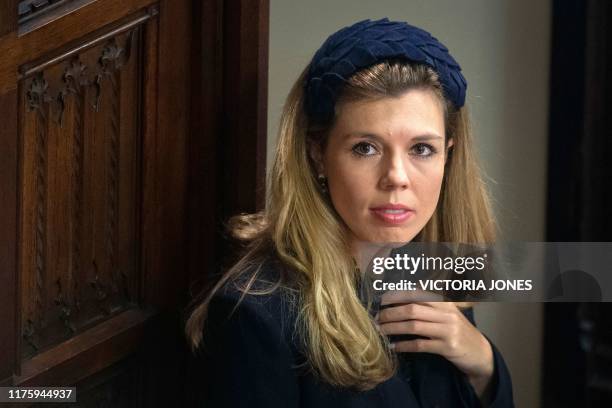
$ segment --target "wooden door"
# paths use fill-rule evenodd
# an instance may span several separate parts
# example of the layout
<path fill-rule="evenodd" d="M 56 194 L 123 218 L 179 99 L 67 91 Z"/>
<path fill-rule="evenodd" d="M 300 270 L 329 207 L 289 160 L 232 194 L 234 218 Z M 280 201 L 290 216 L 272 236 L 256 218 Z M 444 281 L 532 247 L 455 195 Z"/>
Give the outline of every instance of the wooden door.
<path fill-rule="evenodd" d="M 263 184 L 267 72 L 267 1 L 131 0 L 3 0 L 0 13 L 0 386 L 77 386 L 78 406 L 181 406 L 186 355 L 182 329 L 183 309 L 190 297 L 189 284 L 213 269 L 219 253 L 221 214 L 254 210 Z M 231 154 L 232 146 L 252 146 L 258 154 L 240 153 L 245 158 L 236 166 L 226 163 L 238 157 Z"/>
<path fill-rule="evenodd" d="M 183 210 L 185 191 L 187 117 L 190 25 L 172 22 L 190 22 L 188 1 L 113 0 L 75 1 L 4 1 L 0 45 L 0 102 L 3 126 L 0 132 L 2 165 L 1 188 L 1 326 L 0 343 L 0 377 L 7 386 L 78 385 L 77 396 L 80 405 L 134 406 L 138 404 L 151 405 L 163 393 L 153 388 L 161 361 L 153 357 L 157 346 L 175 358 L 180 352 L 168 330 L 164 311 L 178 304 L 186 273 L 180 262 L 184 236 Z"/>
<path fill-rule="evenodd" d="M 188 354 L 182 332 L 185 307 L 196 286 L 216 268 L 223 252 L 222 225 L 228 214 L 254 210 L 262 204 L 266 128 L 268 0 L 4 0 L 0 5 L 0 386 L 77 386 L 77 406 L 186 406 L 191 387 L 198 385 L 187 370 Z"/>

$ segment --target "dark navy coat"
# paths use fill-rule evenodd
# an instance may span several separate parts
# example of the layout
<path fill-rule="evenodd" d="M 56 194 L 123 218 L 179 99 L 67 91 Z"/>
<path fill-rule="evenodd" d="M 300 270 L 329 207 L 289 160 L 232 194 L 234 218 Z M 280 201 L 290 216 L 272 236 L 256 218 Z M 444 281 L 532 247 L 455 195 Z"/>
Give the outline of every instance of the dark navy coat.
<path fill-rule="evenodd" d="M 240 293 L 228 287 L 214 297 L 210 305 L 208 318 L 204 331 L 204 342 L 198 351 L 198 365 L 207 372 L 207 379 L 202 385 L 202 407 L 297 408 L 425 408 L 436 407 L 440 408 L 481 407 L 480 402 L 466 376 L 447 360 L 439 355 L 427 353 L 399 353 L 400 366 L 393 377 L 365 393 L 332 386 L 319 380 L 310 372 L 303 369 L 305 359 L 294 333 L 295 314 L 284 289 L 269 295 L 247 295 L 232 314 Z M 492 345 L 494 355 L 493 398 L 491 408 L 513 407 L 511 378 L 500 352 Z M 279 272 L 268 264 L 261 275 L 274 282 Z M 472 308 L 463 311 L 470 321 L 474 323 Z"/>

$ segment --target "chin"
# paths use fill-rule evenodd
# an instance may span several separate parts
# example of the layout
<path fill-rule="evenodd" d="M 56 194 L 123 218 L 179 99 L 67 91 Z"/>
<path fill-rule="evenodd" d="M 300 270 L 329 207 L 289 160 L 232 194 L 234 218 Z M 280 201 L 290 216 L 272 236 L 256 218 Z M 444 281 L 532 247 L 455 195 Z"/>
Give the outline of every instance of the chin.
<path fill-rule="evenodd" d="M 405 243 L 410 241 L 418 234 L 410 232 L 399 232 L 394 233 L 380 233 L 366 234 L 370 237 L 366 241 L 373 243 L 385 243 L 389 244 L 398 243 Z"/>

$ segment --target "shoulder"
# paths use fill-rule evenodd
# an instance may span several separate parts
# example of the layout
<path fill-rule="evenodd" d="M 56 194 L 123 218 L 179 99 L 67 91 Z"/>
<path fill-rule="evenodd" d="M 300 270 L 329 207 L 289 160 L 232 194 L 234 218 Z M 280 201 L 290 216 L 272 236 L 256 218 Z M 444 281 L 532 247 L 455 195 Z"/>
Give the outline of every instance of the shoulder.
<path fill-rule="evenodd" d="M 292 350 L 296 350 L 295 332 L 297 293 L 287 285 L 284 268 L 276 261 L 270 259 L 253 268 L 236 280 L 227 282 L 214 295 L 209 303 L 203 336 L 205 340 L 215 337 L 224 337 L 238 335 L 283 342 L 287 344 Z"/>
<path fill-rule="evenodd" d="M 229 282 L 215 293 L 208 306 L 208 315 L 205 320 L 202 334 L 203 338 L 197 352 L 203 371 L 207 373 L 205 406 L 250 406 L 254 407 L 275 406 L 297 406 L 299 393 L 297 377 L 293 368 L 301 363 L 292 343 L 294 321 L 286 291 L 280 288 L 264 294 L 246 293 L 240 290 L 245 281 Z M 270 287 L 270 282 L 276 283 L 279 271 L 266 262 L 255 275 L 244 275 L 245 279 L 255 278 L 251 289 L 259 291 Z"/>
<path fill-rule="evenodd" d="M 281 319 L 283 313 L 288 313 L 297 300 L 297 291 L 292 288 L 290 271 L 275 258 L 269 257 L 264 261 L 250 268 L 237 279 L 226 282 L 213 297 L 212 301 L 230 304 L 260 313 L 266 314 L 275 319 Z"/>

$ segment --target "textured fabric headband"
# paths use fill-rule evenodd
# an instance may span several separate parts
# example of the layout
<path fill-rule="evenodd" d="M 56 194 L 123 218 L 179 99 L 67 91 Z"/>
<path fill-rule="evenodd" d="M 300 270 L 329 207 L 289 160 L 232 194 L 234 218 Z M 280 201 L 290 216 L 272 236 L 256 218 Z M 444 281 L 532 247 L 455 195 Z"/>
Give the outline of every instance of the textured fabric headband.
<path fill-rule="evenodd" d="M 427 32 L 404 22 L 394 22 L 384 18 L 374 21 L 367 19 L 341 29 L 329 37 L 315 54 L 311 62 L 305 84 L 305 109 L 310 118 L 326 121 L 333 117 L 335 103 L 342 86 L 352 74 L 364 68 L 386 60 L 398 58 L 428 65 L 437 72 L 446 97 L 451 100 L 456 107 L 464 106 L 467 84 L 459 65 L 449 53 L 447 48 Z"/>

